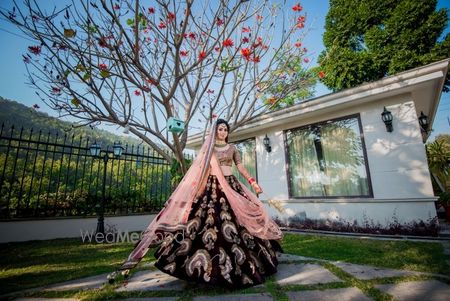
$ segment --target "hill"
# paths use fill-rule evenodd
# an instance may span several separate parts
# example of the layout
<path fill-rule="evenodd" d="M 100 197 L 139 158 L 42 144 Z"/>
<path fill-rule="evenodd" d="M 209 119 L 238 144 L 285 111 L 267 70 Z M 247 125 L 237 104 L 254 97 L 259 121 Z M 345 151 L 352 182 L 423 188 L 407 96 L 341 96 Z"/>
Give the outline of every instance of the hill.
<path fill-rule="evenodd" d="M 23 134 L 25 138 L 29 137 L 31 128 L 33 131 L 33 136 L 38 134 L 40 130 L 45 137 L 49 132 L 51 137 L 57 136 L 62 137 L 66 134 L 69 140 L 74 136 L 76 141 L 81 135 L 83 139 L 87 138 L 91 141 L 97 141 L 104 149 L 108 146 L 112 146 L 115 141 L 119 141 L 124 145 L 142 145 L 142 140 L 129 137 L 116 135 L 105 130 L 87 126 L 74 128 L 73 123 L 60 120 L 45 113 L 41 112 L 17 102 L 0 97 L 0 124 L 3 124 L 3 129 L 2 136 L 10 135 L 11 128 L 14 124 L 14 136 L 18 135 L 23 126 L 24 131 Z M 144 143 L 143 146 L 147 147 L 148 145 Z"/>

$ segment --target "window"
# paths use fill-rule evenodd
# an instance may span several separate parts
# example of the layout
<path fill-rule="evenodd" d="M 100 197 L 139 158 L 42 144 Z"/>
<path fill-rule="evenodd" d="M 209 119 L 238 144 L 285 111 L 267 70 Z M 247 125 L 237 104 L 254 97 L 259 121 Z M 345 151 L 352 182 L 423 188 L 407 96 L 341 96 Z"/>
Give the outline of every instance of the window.
<path fill-rule="evenodd" d="M 235 146 L 240 153 L 242 160 L 244 166 L 252 177 L 253 177 L 257 180 L 256 158 L 255 147 L 255 139 L 251 138 L 246 140 L 235 142 Z M 250 185 L 248 184 L 247 179 L 243 178 L 233 163 L 232 173 L 238 178 L 238 180 L 242 183 L 248 188 L 253 191 Z"/>
<path fill-rule="evenodd" d="M 342 119 L 315 124 L 300 128 L 286 131 L 288 169 L 290 193 L 291 197 L 371 197 L 370 179 L 367 172 L 366 159 L 358 116 L 353 116 Z"/>

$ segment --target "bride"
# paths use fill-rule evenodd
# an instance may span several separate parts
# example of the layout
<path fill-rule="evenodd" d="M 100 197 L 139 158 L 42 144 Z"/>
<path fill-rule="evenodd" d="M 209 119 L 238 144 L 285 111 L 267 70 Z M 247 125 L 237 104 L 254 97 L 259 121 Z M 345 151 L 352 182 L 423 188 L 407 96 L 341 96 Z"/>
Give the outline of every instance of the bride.
<path fill-rule="evenodd" d="M 150 224 L 137 245 L 121 268 L 127 274 L 130 269 L 136 266 L 151 246 L 158 246 L 155 255 L 156 261 L 155 266 L 163 272 L 184 280 L 238 288 L 260 284 L 270 275 L 277 271 L 276 251 L 282 251 L 277 241 L 282 238 L 282 233 L 274 221 L 270 219 L 263 205 L 254 194 L 243 185 L 232 174 L 231 169 L 233 162 L 241 174 L 249 183 L 257 194 L 263 191 L 242 164 L 240 154 L 234 145 L 228 143 L 229 124 L 221 118 L 215 124 L 213 131 L 205 141 L 192 165 L 179 185 L 168 200 L 164 207 Z"/>

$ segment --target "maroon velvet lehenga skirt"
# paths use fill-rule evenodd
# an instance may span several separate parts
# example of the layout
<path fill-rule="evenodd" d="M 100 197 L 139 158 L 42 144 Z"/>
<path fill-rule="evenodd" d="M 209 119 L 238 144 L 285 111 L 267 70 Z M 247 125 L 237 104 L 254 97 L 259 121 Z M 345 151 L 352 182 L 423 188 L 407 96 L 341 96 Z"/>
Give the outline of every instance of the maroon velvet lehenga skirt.
<path fill-rule="evenodd" d="M 164 272 L 178 278 L 199 283 L 206 283 L 234 288 L 248 287 L 262 283 L 267 276 L 276 272 L 278 263 L 275 251 L 282 251 L 280 246 L 276 240 L 264 240 L 251 235 L 244 227 L 238 225 L 231 207 L 215 176 L 209 175 L 206 189 L 202 196 L 196 199 L 193 204 L 189 216 L 186 229 L 182 231 L 159 233 L 164 239 L 155 253 L 156 261 L 155 266 Z M 233 189 L 242 195 L 246 196 L 235 176 L 225 176 L 226 180 Z"/>

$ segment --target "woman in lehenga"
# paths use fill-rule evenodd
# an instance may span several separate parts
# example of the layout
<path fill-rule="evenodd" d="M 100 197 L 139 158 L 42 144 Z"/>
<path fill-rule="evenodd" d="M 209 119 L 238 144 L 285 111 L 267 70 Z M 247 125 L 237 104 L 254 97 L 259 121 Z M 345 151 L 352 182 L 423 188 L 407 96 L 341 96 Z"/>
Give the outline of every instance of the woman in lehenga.
<path fill-rule="evenodd" d="M 281 248 L 277 241 L 283 237 L 280 229 L 268 215 L 263 205 L 254 194 L 241 184 L 231 172 L 232 161 L 236 164 L 238 170 L 248 181 L 256 193 L 262 193 L 261 189 L 242 164 L 239 152 L 234 145 L 228 143 L 229 124 L 224 120 L 219 119 L 200 150 L 191 167 L 164 207 L 144 232 L 140 241 L 121 268 L 126 273 L 138 263 L 151 246 L 159 245 L 155 253 L 156 261 L 155 266 L 166 273 L 184 280 L 236 288 L 246 287 L 262 283 L 267 276 L 276 272 L 278 264 L 276 254 Z"/>

